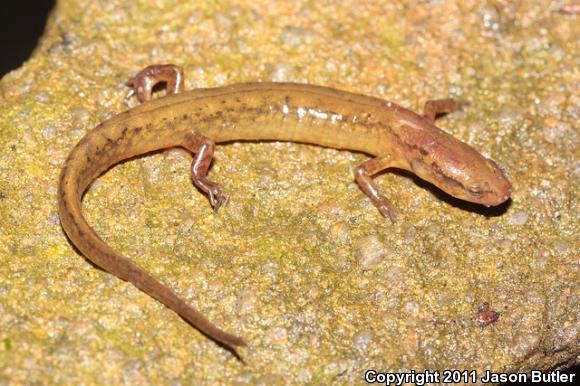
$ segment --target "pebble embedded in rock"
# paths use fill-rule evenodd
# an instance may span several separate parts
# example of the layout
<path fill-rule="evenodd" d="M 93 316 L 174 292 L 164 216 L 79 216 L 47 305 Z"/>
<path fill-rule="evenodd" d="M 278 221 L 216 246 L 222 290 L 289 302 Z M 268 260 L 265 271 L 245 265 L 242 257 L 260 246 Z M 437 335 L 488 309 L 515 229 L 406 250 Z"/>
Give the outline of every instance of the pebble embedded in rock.
<path fill-rule="evenodd" d="M 361 239 L 356 243 L 355 249 L 355 253 L 359 264 L 363 270 L 368 269 L 375 265 L 379 264 L 382 260 L 386 253 L 386 250 L 384 246 L 378 239 L 376 236 L 372 235 Z"/>
<path fill-rule="evenodd" d="M 523 211 L 519 211 L 515 213 L 508 220 L 510 224 L 515 225 L 523 225 L 527 222 L 528 216 L 529 215 L 525 212 Z"/>

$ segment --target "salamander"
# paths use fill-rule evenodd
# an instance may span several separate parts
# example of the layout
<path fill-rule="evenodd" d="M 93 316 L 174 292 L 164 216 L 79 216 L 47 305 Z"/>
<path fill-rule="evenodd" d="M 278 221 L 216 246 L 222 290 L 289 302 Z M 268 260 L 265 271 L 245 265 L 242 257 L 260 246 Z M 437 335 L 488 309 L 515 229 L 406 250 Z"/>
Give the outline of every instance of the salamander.
<path fill-rule="evenodd" d="M 474 149 L 435 126 L 436 114 L 454 112 L 461 106 L 451 99 L 426 102 L 422 116 L 398 105 L 378 98 L 310 84 L 261 82 L 239 84 L 183 92 L 183 70 L 173 64 L 148 66 L 128 82 L 132 89 L 127 98 L 135 95 L 142 103 L 103 122 L 85 135 L 70 153 L 64 164 L 60 177 L 58 195 L 58 210 L 62 226 L 71 241 L 85 257 L 104 270 L 131 283 L 175 312 L 208 337 L 234 351 L 235 347 L 246 345 L 243 340 L 218 328 L 174 292 L 134 262 L 115 251 L 101 239 L 83 217 L 81 199 L 91 183 L 106 170 L 121 161 L 161 149 L 181 147 L 195 155 L 190 169 L 192 181 L 209 199 L 215 212 L 228 201 L 222 186 L 206 178 L 216 143 L 236 141 L 290 141 L 361 152 L 374 156 L 355 169 L 354 178 L 382 215 L 395 222 L 398 214 L 393 205 L 372 181 L 372 176 L 390 167 L 410 171 L 454 197 L 487 206 L 497 206 L 510 198 L 511 184 L 500 166 Z M 152 88 L 159 83 L 167 85 L 167 96 L 151 99 Z"/>

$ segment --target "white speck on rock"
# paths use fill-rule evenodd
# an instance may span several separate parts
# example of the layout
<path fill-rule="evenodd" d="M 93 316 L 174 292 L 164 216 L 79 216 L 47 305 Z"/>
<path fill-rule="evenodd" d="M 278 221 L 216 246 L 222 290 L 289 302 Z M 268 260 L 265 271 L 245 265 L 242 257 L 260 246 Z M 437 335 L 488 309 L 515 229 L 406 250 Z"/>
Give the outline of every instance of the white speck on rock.
<path fill-rule="evenodd" d="M 523 114 L 523 110 L 519 107 L 514 105 L 507 104 L 500 108 L 496 115 L 496 119 L 500 121 L 503 125 L 516 124 L 520 119 Z"/>
<path fill-rule="evenodd" d="M 268 340 L 273 344 L 278 345 L 282 345 L 287 343 L 288 341 L 288 333 L 286 329 L 281 327 L 274 327 L 269 330 L 267 334 Z"/>
<path fill-rule="evenodd" d="M 50 125 L 42 129 L 42 134 L 45 139 L 52 139 L 57 131 L 57 129 L 54 125 Z"/>
<path fill-rule="evenodd" d="M 412 243 L 415 238 L 416 234 L 416 228 L 413 226 L 409 226 L 405 231 L 404 240 L 405 244 L 409 244 Z"/>
<path fill-rule="evenodd" d="M 407 302 L 404 306 L 404 309 L 411 314 L 415 315 L 419 313 L 420 307 L 418 303 L 413 301 L 409 301 L 411 302 Z"/>
<path fill-rule="evenodd" d="M 532 351 L 538 344 L 540 338 L 537 334 L 531 333 L 527 333 L 529 334 L 524 334 L 518 335 L 515 339 L 511 348 L 511 353 L 519 357 L 524 355 Z"/>
<path fill-rule="evenodd" d="M 292 75 L 296 67 L 288 63 L 281 63 L 274 65 L 270 72 L 269 77 L 270 80 L 277 82 L 289 81 L 292 77 Z"/>
<path fill-rule="evenodd" d="M 214 17 L 214 22 L 216 27 L 218 31 L 227 31 L 231 30 L 234 26 L 234 20 L 226 14 L 222 12 L 217 12 Z"/>
<path fill-rule="evenodd" d="M 327 366 L 326 366 L 324 370 L 324 374 L 330 376 L 337 376 L 346 372 L 349 368 L 349 362 L 345 359 L 337 359 L 332 362 Z"/>
<path fill-rule="evenodd" d="M 545 139 L 549 142 L 555 144 L 559 144 L 563 140 L 570 137 L 575 135 L 573 127 L 569 124 L 565 122 L 556 122 L 553 126 L 543 128 L 542 132 Z"/>
<path fill-rule="evenodd" d="M 110 331 L 114 329 L 118 324 L 118 319 L 111 315 L 103 315 L 98 319 L 99 325 L 105 329 L 105 330 Z"/>
<path fill-rule="evenodd" d="M 250 314 L 254 312 L 255 306 L 257 300 L 253 293 L 250 290 L 241 292 L 239 295 L 237 301 L 237 310 L 239 314 Z"/>
<path fill-rule="evenodd" d="M 515 213 L 508 220 L 510 224 L 515 225 L 523 225 L 527 222 L 528 216 L 528 214 L 524 211 L 519 211 Z"/>
<path fill-rule="evenodd" d="M 373 336 L 372 332 L 368 330 L 364 330 L 356 334 L 353 339 L 353 345 L 355 349 L 362 351 L 366 351 L 368 345 L 372 340 Z"/>
<path fill-rule="evenodd" d="M 569 250 L 570 245 L 568 242 L 560 240 L 559 240 L 555 242 L 554 241 L 553 247 L 554 251 L 561 254 L 567 252 L 568 248 Z"/>
<path fill-rule="evenodd" d="M 330 229 L 330 234 L 333 240 L 337 240 L 339 242 L 343 243 L 347 241 L 350 235 L 348 223 L 347 225 L 345 222 L 338 222 L 333 225 Z"/>
<path fill-rule="evenodd" d="M 281 38 L 283 42 L 288 44 L 292 46 L 297 46 L 302 44 L 306 44 L 312 41 L 315 35 L 315 33 L 310 29 L 291 26 L 286 26 L 283 30 L 281 34 Z"/>
<path fill-rule="evenodd" d="M 49 101 L 49 98 L 47 94 L 42 92 L 40 92 L 35 96 L 35 100 L 41 103 L 45 103 Z"/>
<path fill-rule="evenodd" d="M 535 260 L 535 264 L 538 269 L 543 269 L 550 260 L 550 255 L 547 250 L 542 250 L 540 251 L 539 251 Z"/>

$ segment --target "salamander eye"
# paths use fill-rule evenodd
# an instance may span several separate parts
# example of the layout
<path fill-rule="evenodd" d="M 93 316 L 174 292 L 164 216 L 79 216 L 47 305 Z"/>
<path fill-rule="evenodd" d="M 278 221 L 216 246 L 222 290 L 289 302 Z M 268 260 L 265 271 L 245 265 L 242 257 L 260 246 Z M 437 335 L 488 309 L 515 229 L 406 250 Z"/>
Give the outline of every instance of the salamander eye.
<path fill-rule="evenodd" d="M 479 184 L 472 184 L 467 187 L 468 192 L 472 195 L 475 196 L 479 196 L 481 195 L 483 190 Z"/>

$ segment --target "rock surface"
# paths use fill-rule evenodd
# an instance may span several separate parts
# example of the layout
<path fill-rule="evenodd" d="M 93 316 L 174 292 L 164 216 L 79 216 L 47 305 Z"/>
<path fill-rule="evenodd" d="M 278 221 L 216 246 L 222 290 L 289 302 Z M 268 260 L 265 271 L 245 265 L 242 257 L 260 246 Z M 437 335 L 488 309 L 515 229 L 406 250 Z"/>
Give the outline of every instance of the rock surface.
<path fill-rule="evenodd" d="M 34 56 L 19 69 L 2 78 L 0 90 L 0 383 L 259 384 L 361 382 L 365 368 L 383 371 L 462 369 L 520 371 L 566 367 L 578 360 L 579 297 L 578 288 L 579 182 L 578 136 L 579 94 L 577 17 L 556 12 L 559 1 L 437 1 L 381 2 L 239 1 L 217 2 L 60 0 Z M 226 330 L 240 335 L 252 345 L 240 352 L 247 365 L 198 333 L 170 311 L 130 285 L 92 266 L 72 249 L 60 227 L 56 207 L 57 178 L 66 155 L 88 130 L 123 109 L 124 81 L 143 66 L 169 61 L 185 67 L 187 89 L 258 80 L 309 82 L 379 96 L 418 110 L 430 98 L 454 97 L 470 103 L 468 110 L 441 119 L 438 124 L 505 166 L 515 187 L 511 202 L 493 211 L 462 203 L 409 176 L 386 173 L 376 179 L 402 213 L 395 227 L 383 219 L 353 183 L 352 170 L 368 157 L 361 154 L 287 143 L 248 143 L 219 146 L 211 176 L 230 190 L 230 204 L 214 216 L 205 197 L 190 185 L 188 153 L 173 150 L 127 162 L 112 169 L 92 185 L 84 200 L 85 214 L 105 241 L 152 272 Z M 494 323 L 480 328 L 476 310 L 486 301 L 500 316 Z"/>

